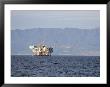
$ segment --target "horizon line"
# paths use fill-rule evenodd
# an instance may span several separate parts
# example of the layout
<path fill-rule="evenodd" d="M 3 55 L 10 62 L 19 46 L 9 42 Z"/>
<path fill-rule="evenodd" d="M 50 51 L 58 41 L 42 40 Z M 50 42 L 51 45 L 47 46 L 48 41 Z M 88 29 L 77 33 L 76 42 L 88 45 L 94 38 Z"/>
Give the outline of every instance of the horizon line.
<path fill-rule="evenodd" d="M 81 28 L 69 27 L 63 27 L 65 28 L 57 27 L 35 27 L 31 28 L 27 28 L 23 29 L 16 28 L 18 29 L 10 29 L 13 30 L 25 30 L 38 29 L 76 29 L 89 30 L 93 30 L 100 29 L 100 27 L 90 28 Z"/>

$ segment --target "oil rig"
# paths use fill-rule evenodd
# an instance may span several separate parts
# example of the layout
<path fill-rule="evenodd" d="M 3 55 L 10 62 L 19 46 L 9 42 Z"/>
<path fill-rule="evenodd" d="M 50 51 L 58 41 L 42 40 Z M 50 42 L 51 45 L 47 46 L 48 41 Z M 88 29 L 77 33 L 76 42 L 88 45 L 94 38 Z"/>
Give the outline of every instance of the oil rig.
<path fill-rule="evenodd" d="M 43 44 L 44 45 L 41 44 L 39 45 L 30 45 L 29 47 L 32 51 L 33 55 L 42 56 L 51 56 L 52 52 L 53 52 L 53 48 L 51 47 L 49 47 Z"/>

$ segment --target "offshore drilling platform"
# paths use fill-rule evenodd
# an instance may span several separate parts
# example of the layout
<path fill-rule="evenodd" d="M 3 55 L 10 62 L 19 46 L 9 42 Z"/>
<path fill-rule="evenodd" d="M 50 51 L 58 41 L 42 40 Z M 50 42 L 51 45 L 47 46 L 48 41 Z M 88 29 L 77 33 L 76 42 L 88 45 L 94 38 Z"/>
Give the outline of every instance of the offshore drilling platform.
<path fill-rule="evenodd" d="M 45 45 L 40 45 L 42 44 L 38 45 L 31 45 L 28 47 L 32 50 L 33 54 L 33 55 L 42 56 L 51 56 L 52 52 L 53 52 L 53 48 L 52 47 L 48 47 Z"/>

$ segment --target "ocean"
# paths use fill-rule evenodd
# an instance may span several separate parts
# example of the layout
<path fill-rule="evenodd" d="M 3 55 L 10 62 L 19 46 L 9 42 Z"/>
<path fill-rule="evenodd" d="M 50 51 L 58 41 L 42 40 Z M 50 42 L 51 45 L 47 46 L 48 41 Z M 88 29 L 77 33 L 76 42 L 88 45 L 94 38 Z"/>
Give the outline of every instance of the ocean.
<path fill-rule="evenodd" d="M 11 58 L 11 77 L 100 77 L 100 56 L 40 56 L 24 55 L 12 55 Z"/>

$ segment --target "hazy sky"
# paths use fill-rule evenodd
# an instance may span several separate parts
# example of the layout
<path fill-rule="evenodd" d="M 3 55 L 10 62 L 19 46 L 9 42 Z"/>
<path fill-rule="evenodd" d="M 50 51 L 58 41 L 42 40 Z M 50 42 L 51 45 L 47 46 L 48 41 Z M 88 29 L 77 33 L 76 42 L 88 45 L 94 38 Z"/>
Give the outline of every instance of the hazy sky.
<path fill-rule="evenodd" d="M 63 10 L 58 11 L 57 9 L 56 11 L 50 10 L 52 11 L 44 10 L 32 10 L 26 10 L 15 10 L 11 11 L 11 29 L 29 29 L 36 28 L 34 29 L 44 28 L 44 31 L 46 27 L 47 29 L 47 31 L 43 32 L 42 31 L 37 32 L 33 31 L 28 32 L 24 30 L 19 31 L 15 30 L 17 32 L 13 32 L 12 35 L 12 45 L 11 43 L 12 49 L 12 53 L 19 54 L 29 54 L 29 51 L 31 54 L 31 50 L 27 47 L 30 47 L 28 46 L 34 43 L 38 43 L 42 41 L 45 41 L 46 44 L 55 44 L 54 53 L 55 54 L 60 54 L 84 55 L 99 55 L 100 53 L 100 41 L 99 37 L 100 21 L 100 11 L 96 10 L 88 10 L 82 11 L 68 10 L 63 11 Z M 76 31 L 72 31 L 77 28 L 84 29 L 92 29 L 96 28 L 95 32 L 94 30 L 84 30 L 83 33 L 77 29 L 78 30 Z M 61 30 L 58 28 L 66 28 L 63 33 L 59 34 L 57 29 Z M 48 28 L 57 28 L 55 32 L 51 31 L 51 35 L 48 31 Z M 72 30 L 71 32 L 66 30 L 68 29 L 67 28 L 72 28 Z M 62 49 L 62 47 L 59 47 L 59 43 L 61 46 L 65 44 L 65 45 Z M 64 47 L 68 47 L 68 43 L 70 47 L 71 48 L 64 48 Z M 42 38 L 40 38 L 39 33 L 42 35 Z M 69 38 L 71 37 L 76 37 L 74 38 Z M 48 38 L 43 38 L 46 37 Z M 83 37 L 83 41 L 82 39 Z M 77 47 L 76 45 L 77 43 Z M 65 52 L 66 50 L 66 54 Z M 22 32 L 24 33 L 21 33 Z M 75 32 L 77 33 L 74 33 Z M 54 34 L 55 33 L 57 34 Z M 68 34 L 69 33 L 71 34 Z M 34 36 L 36 37 L 33 37 Z M 66 38 L 68 39 L 65 39 Z M 53 45 L 52 46 L 53 48 Z"/>
<path fill-rule="evenodd" d="M 15 10 L 11 11 L 11 29 L 25 29 L 34 28 L 41 27 L 45 28 L 43 27 L 49 28 L 47 27 L 51 28 L 49 27 L 56 28 L 63 28 L 67 27 L 72 28 L 70 27 L 77 28 L 84 28 L 88 29 L 100 27 L 100 11 L 96 10 L 84 10 L 82 11 L 78 10 L 80 11 L 76 10 L 78 11 L 73 10 L 69 10 L 65 11 L 67 10 L 61 11 L 63 10 L 57 11 L 59 10 L 53 11 L 54 10 L 50 11 L 43 10 L 41 11 L 42 10 L 37 11 L 39 10 L 35 10 L 31 11 L 33 10 L 28 11 L 24 10 Z"/>

